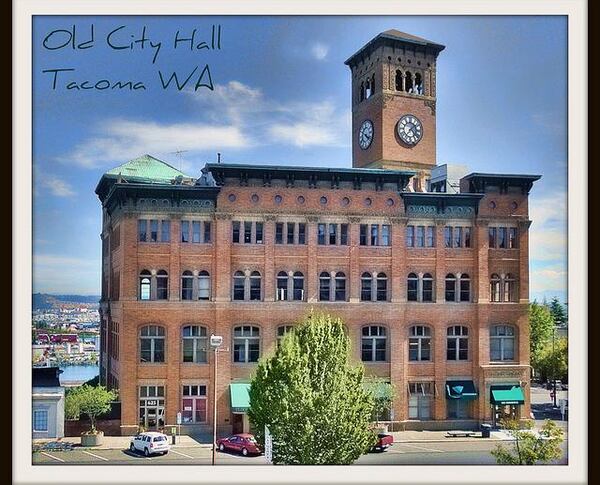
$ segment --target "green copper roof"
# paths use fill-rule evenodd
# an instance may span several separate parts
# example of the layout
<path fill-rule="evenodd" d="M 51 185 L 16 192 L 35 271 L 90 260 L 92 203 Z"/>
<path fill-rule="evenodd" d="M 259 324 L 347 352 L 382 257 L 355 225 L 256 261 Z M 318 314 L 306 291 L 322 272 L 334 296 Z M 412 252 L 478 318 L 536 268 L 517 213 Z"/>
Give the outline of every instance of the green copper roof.
<path fill-rule="evenodd" d="M 190 177 L 172 166 L 147 154 L 132 160 L 131 160 L 120 166 L 106 172 L 105 175 L 114 176 L 121 175 L 124 179 L 132 178 L 138 180 L 144 180 L 160 182 L 170 181 L 179 176 Z"/>

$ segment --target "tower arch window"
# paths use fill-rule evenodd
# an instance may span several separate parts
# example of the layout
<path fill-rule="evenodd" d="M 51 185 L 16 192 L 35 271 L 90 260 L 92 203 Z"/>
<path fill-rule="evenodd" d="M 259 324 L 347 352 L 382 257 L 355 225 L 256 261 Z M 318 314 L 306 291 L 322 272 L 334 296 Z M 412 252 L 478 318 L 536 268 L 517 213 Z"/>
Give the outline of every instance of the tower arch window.
<path fill-rule="evenodd" d="M 345 273 L 341 272 L 337 272 L 335 276 L 335 301 L 346 301 L 346 278 Z"/>
<path fill-rule="evenodd" d="M 407 301 L 418 301 L 418 286 L 419 280 L 418 276 L 414 273 L 410 273 L 408 276 L 407 287 Z"/>
<path fill-rule="evenodd" d="M 363 82 L 362 81 L 360 85 L 359 96 L 359 101 L 363 101 L 365 98 L 365 87 Z"/>
<path fill-rule="evenodd" d="M 417 94 L 422 95 L 423 93 L 423 81 L 422 76 L 419 72 L 415 74 L 414 89 L 414 93 Z"/>
<path fill-rule="evenodd" d="M 468 328 L 464 326 L 455 325 L 447 328 L 447 360 L 451 361 L 460 360 L 468 360 Z"/>
<path fill-rule="evenodd" d="M 421 325 L 410 326 L 409 333 L 409 361 L 431 361 L 431 330 L 428 326 Z"/>
<path fill-rule="evenodd" d="M 512 274 L 508 273 L 504 278 L 503 285 L 503 302 L 512 302 L 516 301 L 516 279 Z"/>
<path fill-rule="evenodd" d="M 373 325 L 371 326 L 366 326 L 362 328 L 361 351 L 361 359 L 365 362 L 384 362 L 388 359 L 386 353 L 387 347 L 387 331 L 386 327 Z"/>
<path fill-rule="evenodd" d="M 503 275 L 499 275 L 495 273 L 490 276 L 490 302 L 514 302 L 518 301 L 517 281 L 514 275 L 510 273 Z"/>
<path fill-rule="evenodd" d="M 165 331 L 164 327 L 156 325 L 148 325 L 140 328 L 139 338 L 140 342 L 140 362 L 145 363 L 165 363 Z"/>
<path fill-rule="evenodd" d="M 388 297 L 387 292 L 387 285 L 388 279 L 385 273 L 382 272 L 377 274 L 376 300 L 379 301 L 387 301 Z"/>
<path fill-rule="evenodd" d="M 470 302 L 471 298 L 470 287 L 470 278 L 468 274 L 464 273 L 460 277 L 460 294 L 459 296 L 460 302 Z"/>
<path fill-rule="evenodd" d="M 364 272 L 361 276 L 361 301 L 371 301 L 372 297 L 373 276 L 368 272 Z"/>
<path fill-rule="evenodd" d="M 184 363 L 207 363 L 207 331 L 206 327 L 197 325 L 189 325 L 182 328 L 182 359 Z"/>
<path fill-rule="evenodd" d="M 398 91 L 403 91 L 403 74 L 401 70 L 396 70 L 395 73 L 395 90 Z"/>
<path fill-rule="evenodd" d="M 139 278 L 139 296 L 140 300 L 151 300 L 152 279 L 151 272 L 148 270 L 141 270 Z"/>
<path fill-rule="evenodd" d="M 405 74 L 405 83 L 404 90 L 409 93 L 413 93 L 414 91 L 413 76 L 411 72 L 407 71 Z"/>
<path fill-rule="evenodd" d="M 181 284 L 181 300 L 193 300 L 193 287 L 194 277 L 192 271 L 187 270 L 182 273 Z"/>
<path fill-rule="evenodd" d="M 371 97 L 372 93 L 372 91 L 371 80 L 368 78 L 365 85 L 365 98 L 367 99 Z"/>
<path fill-rule="evenodd" d="M 233 300 L 239 301 L 245 299 L 245 274 L 241 271 L 236 271 L 233 276 Z"/>
<path fill-rule="evenodd" d="M 259 327 L 248 325 L 234 327 L 233 336 L 233 359 L 235 363 L 253 363 L 258 361 L 260 354 L 260 332 Z"/>
<path fill-rule="evenodd" d="M 422 280 L 422 302 L 433 302 L 433 279 L 430 273 L 424 273 Z"/>
<path fill-rule="evenodd" d="M 207 271 L 203 270 L 198 273 L 198 300 L 210 300 L 211 292 L 211 284 L 210 275 Z"/>
<path fill-rule="evenodd" d="M 326 272 L 321 272 L 319 276 L 319 301 L 330 301 L 331 291 L 331 277 L 330 273 Z"/>
<path fill-rule="evenodd" d="M 456 278 L 454 274 L 447 274 L 445 280 L 445 301 L 450 302 L 454 302 L 456 299 Z"/>
<path fill-rule="evenodd" d="M 257 271 L 253 271 L 250 275 L 250 285 L 249 300 L 261 300 L 261 274 Z"/>
<path fill-rule="evenodd" d="M 161 300 L 168 300 L 168 273 L 164 270 L 159 270 L 156 276 L 157 282 L 157 286 L 156 299 Z"/>
<path fill-rule="evenodd" d="M 515 361 L 515 328 L 511 325 L 495 325 L 490 328 L 490 361 Z"/>
<path fill-rule="evenodd" d="M 302 272 L 293 272 L 293 284 L 292 299 L 295 301 L 304 301 L 304 276 Z"/>
<path fill-rule="evenodd" d="M 501 279 L 499 275 L 495 273 L 491 275 L 490 284 L 490 301 L 495 302 L 499 302 L 501 293 L 500 288 L 501 290 Z"/>
<path fill-rule="evenodd" d="M 282 271 L 277 274 L 277 288 L 276 301 L 283 301 L 288 300 L 288 273 Z"/>

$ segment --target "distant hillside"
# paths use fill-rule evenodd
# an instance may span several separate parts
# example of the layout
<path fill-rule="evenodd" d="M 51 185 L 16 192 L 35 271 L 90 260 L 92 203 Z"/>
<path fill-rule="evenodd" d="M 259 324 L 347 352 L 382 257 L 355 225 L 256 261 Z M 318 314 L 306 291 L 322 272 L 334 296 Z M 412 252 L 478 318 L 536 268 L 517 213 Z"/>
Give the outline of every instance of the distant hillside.
<path fill-rule="evenodd" d="M 32 306 L 34 310 L 38 309 L 40 310 L 51 309 L 54 305 L 62 303 L 72 303 L 97 304 L 100 298 L 100 295 L 54 295 L 39 293 L 34 293 L 32 296 Z"/>

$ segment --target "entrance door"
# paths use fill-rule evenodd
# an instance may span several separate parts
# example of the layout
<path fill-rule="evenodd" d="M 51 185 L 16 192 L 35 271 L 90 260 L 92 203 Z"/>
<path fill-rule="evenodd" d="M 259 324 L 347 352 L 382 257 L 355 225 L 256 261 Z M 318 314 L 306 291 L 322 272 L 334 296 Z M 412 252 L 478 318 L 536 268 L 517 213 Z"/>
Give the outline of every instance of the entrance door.
<path fill-rule="evenodd" d="M 243 420 L 244 414 L 238 413 L 233 413 L 233 417 L 232 424 L 233 434 L 243 433 Z"/>

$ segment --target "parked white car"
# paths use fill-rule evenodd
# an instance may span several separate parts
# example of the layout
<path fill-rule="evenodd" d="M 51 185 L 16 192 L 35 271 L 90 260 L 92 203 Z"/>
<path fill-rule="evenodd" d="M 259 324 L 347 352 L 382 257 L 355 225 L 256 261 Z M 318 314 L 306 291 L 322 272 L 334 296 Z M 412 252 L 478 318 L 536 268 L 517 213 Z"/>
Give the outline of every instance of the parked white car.
<path fill-rule="evenodd" d="M 132 438 L 129 448 L 131 452 L 143 452 L 144 456 L 149 456 L 153 454 L 167 454 L 170 448 L 168 438 L 165 434 L 157 432 L 145 432 L 137 435 Z"/>

